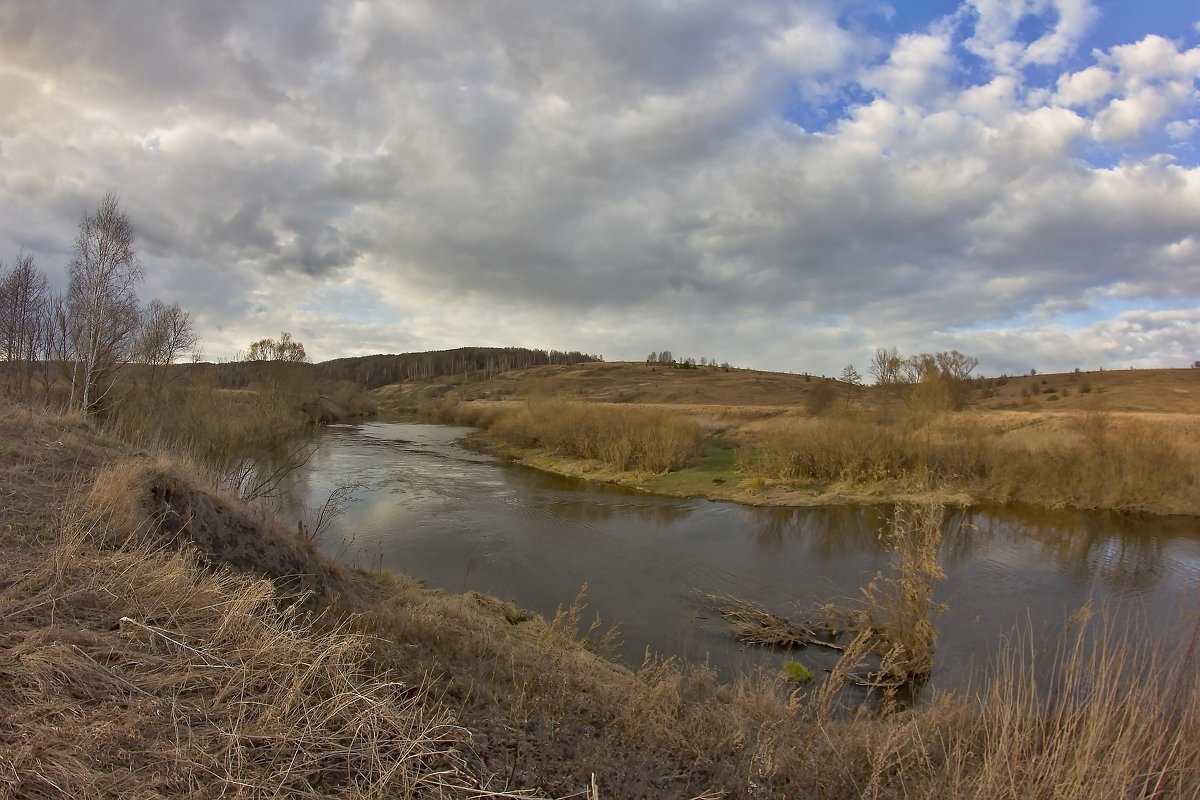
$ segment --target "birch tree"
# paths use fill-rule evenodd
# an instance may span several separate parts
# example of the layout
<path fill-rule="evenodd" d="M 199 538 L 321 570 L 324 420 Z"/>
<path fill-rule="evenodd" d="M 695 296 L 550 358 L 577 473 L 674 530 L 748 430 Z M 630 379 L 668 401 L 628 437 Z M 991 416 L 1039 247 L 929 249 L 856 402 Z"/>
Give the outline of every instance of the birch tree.
<path fill-rule="evenodd" d="M 104 198 L 94 214 L 85 215 L 79 226 L 72 259 L 68 265 L 69 285 L 66 301 L 72 362 L 70 406 L 79 408 L 86 414 L 94 411 L 112 387 L 115 370 L 121 362 L 129 360 L 139 327 L 139 304 L 135 289 L 144 277 L 144 269 L 134 250 L 134 230 L 128 215 L 120 208 L 117 196 L 110 192 Z"/>

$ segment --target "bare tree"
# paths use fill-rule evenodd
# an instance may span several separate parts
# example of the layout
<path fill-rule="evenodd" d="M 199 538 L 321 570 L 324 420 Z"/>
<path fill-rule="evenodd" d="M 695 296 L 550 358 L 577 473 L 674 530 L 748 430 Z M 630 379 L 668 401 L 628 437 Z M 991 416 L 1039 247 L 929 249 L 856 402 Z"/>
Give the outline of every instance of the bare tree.
<path fill-rule="evenodd" d="M 302 343 L 293 339 L 289 332 L 282 332 L 279 341 L 269 338 L 257 341 L 251 344 L 245 360 L 250 361 L 281 361 L 299 363 L 307 361 L 307 354 Z"/>
<path fill-rule="evenodd" d="M 855 387 L 861 386 L 862 380 L 862 376 L 851 363 L 845 366 L 840 375 L 840 380 L 847 385 L 846 403 L 848 405 L 851 393 Z"/>
<path fill-rule="evenodd" d="M 971 374 L 978 365 L 978 358 L 966 355 L 956 350 L 945 352 L 938 352 L 934 357 L 938 368 L 943 376 L 953 381 L 965 381 L 969 379 Z"/>
<path fill-rule="evenodd" d="M 49 365 L 55 365 L 63 376 L 70 376 L 73 371 L 71 340 L 71 326 L 66 295 L 53 294 L 47 300 L 42 327 L 42 335 L 39 342 L 40 359 L 46 366 L 41 373 L 43 388 L 46 399 L 50 400 L 53 381 L 53 375 Z"/>
<path fill-rule="evenodd" d="M 155 387 L 159 385 L 166 367 L 175 362 L 177 358 L 194 349 L 198 343 L 190 313 L 184 310 L 177 304 L 169 305 L 155 298 L 141 311 L 141 324 L 134 350 L 134 359 L 150 368 L 150 384 Z"/>
<path fill-rule="evenodd" d="M 919 384 L 926 376 L 937 372 L 937 362 L 935 356 L 929 353 L 921 353 L 904 358 L 900 366 L 900 374 L 904 383 Z"/>
<path fill-rule="evenodd" d="M 891 386 L 900 382 L 903 360 L 896 348 L 877 348 L 873 357 L 868 371 L 877 386 Z"/>
<path fill-rule="evenodd" d="M 28 391 L 39 356 L 39 346 L 45 324 L 49 291 L 47 277 L 37 269 L 32 254 L 21 252 L 11 268 L 0 275 L 0 355 L 10 365 L 5 388 L 11 394 L 15 384 Z"/>
<path fill-rule="evenodd" d="M 130 358 L 138 329 L 140 316 L 136 287 L 143 278 L 144 271 L 134 249 L 134 230 L 128 215 L 120 208 L 117 196 L 110 192 L 104 198 L 94 214 L 85 215 L 79 226 L 73 257 L 68 267 L 69 279 L 66 307 L 71 364 L 71 405 L 89 413 L 96 409 L 112 386 L 116 366 Z"/>

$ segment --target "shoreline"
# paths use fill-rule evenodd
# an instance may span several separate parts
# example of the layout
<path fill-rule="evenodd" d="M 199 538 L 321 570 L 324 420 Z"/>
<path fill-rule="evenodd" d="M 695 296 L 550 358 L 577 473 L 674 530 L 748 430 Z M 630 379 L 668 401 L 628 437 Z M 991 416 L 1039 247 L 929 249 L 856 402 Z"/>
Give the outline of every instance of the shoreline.
<path fill-rule="evenodd" d="M 1119 515 L 1169 518 L 1178 517 L 1200 519 L 1200 513 L 1145 510 L 1131 511 L 1111 507 L 1037 503 L 1026 499 L 982 497 L 960 488 L 929 489 L 896 489 L 881 485 L 858 487 L 833 486 L 818 490 L 782 486 L 767 480 L 737 475 L 733 469 L 706 470 L 704 462 L 678 471 L 656 474 L 616 470 L 597 461 L 562 456 L 540 448 L 521 446 L 502 440 L 482 428 L 459 439 L 466 447 L 505 459 L 509 462 L 551 474 L 597 483 L 623 487 L 658 496 L 725 502 L 764 508 L 798 508 L 843 505 L 888 505 L 906 502 L 933 502 L 950 507 L 1025 505 L 1047 511 L 1104 512 Z"/>
<path fill-rule="evenodd" d="M 761 489 L 744 486 L 755 478 L 738 477 L 734 483 L 718 474 L 716 483 L 709 473 L 694 467 L 674 472 L 655 474 L 616 470 L 593 460 L 564 457 L 539 448 L 523 447 L 506 442 L 483 430 L 478 430 L 459 439 L 463 444 L 475 450 L 497 456 L 510 462 L 551 474 L 597 483 L 624 487 L 659 496 L 733 503 L 752 507 L 796 508 L 841 505 L 883 505 L 909 501 L 934 499 L 938 503 L 949 506 L 965 507 L 988 502 L 962 491 L 946 490 L 881 491 L 838 489 L 820 492 L 784 488 L 765 482 Z M 712 484 L 701 489 L 705 477 Z"/>

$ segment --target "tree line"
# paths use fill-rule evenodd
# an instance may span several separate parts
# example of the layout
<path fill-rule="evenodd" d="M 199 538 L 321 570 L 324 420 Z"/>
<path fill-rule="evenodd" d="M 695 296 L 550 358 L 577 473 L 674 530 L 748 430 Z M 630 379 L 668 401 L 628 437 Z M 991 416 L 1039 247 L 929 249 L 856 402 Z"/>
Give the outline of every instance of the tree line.
<path fill-rule="evenodd" d="M 646 364 L 668 366 L 687 369 L 706 366 L 713 367 L 718 367 L 718 361 L 714 358 L 700 357 L 698 361 L 693 357 L 688 356 L 677 360 L 669 349 L 661 351 L 651 351 L 646 359 Z M 723 370 L 727 371 L 731 368 L 727 361 L 719 365 Z"/>
<path fill-rule="evenodd" d="M 603 361 L 603 357 L 582 352 L 519 348 L 464 347 L 450 350 L 340 358 L 314 365 L 317 377 L 323 380 L 345 380 L 353 382 L 366 389 L 370 389 L 407 380 L 429 379 L 442 376 L 481 373 L 488 378 L 511 370 L 550 365 L 567 365 Z"/>
<path fill-rule="evenodd" d="M 66 407 L 91 414 L 103 406 L 113 388 L 118 368 L 127 362 L 144 364 L 152 382 L 162 379 L 164 368 L 199 344 L 190 314 L 178 305 L 153 300 L 142 306 L 136 290 L 144 278 L 144 268 L 134 248 L 134 227 L 115 194 L 108 193 L 93 213 L 85 214 L 79 225 L 67 270 L 67 290 L 61 294 L 51 291 L 47 276 L 39 270 L 32 255 L 22 251 L 10 268 L 0 264 L 0 357 L 4 364 L 6 395 L 28 394 L 36 377 L 48 397 L 57 376 L 69 386 Z"/>

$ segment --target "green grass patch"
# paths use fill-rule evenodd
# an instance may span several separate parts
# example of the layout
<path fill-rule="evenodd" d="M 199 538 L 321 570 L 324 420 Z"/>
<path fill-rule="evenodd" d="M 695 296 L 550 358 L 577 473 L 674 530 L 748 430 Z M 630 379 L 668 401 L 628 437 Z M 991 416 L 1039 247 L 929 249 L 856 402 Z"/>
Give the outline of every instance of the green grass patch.
<path fill-rule="evenodd" d="M 706 442 L 706 451 L 704 457 L 694 464 L 672 472 L 647 477 L 642 484 L 648 489 L 670 494 L 703 496 L 720 487 L 735 485 L 739 479 L 736 470 L 734 447 L 718 435 L 709 438 Z"/>

